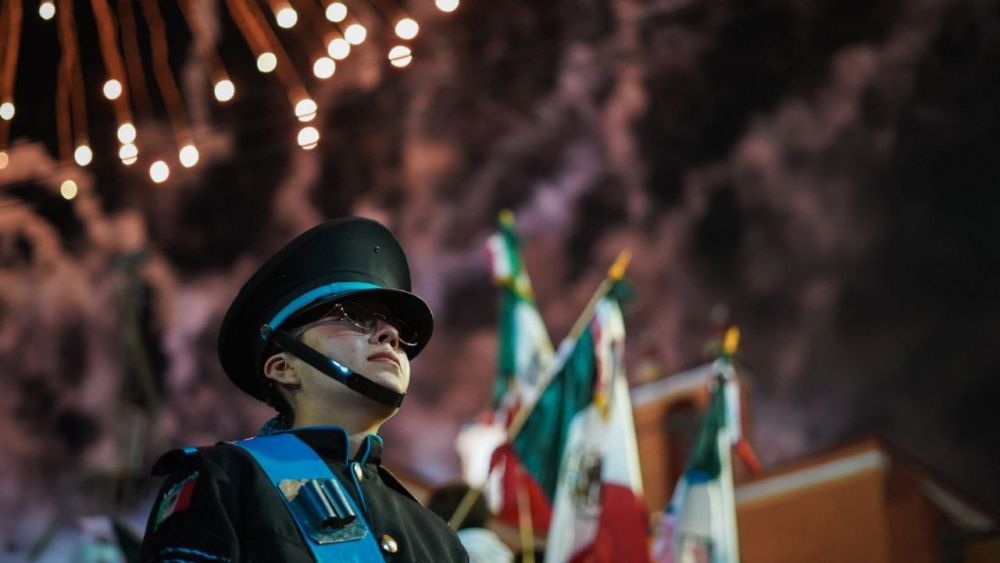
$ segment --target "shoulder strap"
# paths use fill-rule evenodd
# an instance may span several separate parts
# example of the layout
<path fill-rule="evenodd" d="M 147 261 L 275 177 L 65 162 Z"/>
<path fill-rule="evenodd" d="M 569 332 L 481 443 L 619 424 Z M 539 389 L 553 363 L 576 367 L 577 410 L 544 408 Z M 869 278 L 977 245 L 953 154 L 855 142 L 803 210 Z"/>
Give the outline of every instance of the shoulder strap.
<path fill-rule="evenodd" d="M 299 529 L 305 543 L 318 563 L 338 562 L 355 563 L 367 563 L 384 560 L 368 525 L 353 499 L 343 490 L 339 480 L 314 450 L 292 433 L 280 433 L 268 436 L 252 438 L 234 442 L 249 453 L 269 478 Z M 332 487 L 336 504 L 347 503 L 354 519 L 342 533 L 318 533 L 315 520 L 308 517 L 309 510 L 303 510 L 297 497 L 290 501 L 288 494 L 290 490 L 299 491 L 304 498 L 310 485 L 321 496 Z"/>

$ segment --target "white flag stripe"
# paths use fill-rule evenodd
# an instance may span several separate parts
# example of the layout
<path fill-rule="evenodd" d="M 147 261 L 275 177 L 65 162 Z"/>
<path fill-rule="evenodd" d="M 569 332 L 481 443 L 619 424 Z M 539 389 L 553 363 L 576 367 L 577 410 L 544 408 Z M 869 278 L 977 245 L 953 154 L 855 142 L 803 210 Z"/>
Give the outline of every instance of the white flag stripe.
<path fill-rule="evenodd" d="M 456 448 L 462 463 L 463 480 L 471 486 L 477 488 L 483 488 L 489 476 L 489 468 L 490 460 L 496 448 L 504 443 L 507 438 L 506 428 L 499 424 L 487 424 L 476 422 L 465 426 L 460 430 L 456 438 Z"/>
<path fill-rule="evenodd" d="M 491 266 L 494 279 L 499 280 L 509 280 L 513 274 L 513 270 L 512 266 L 513 262 L 511 255 L 512 249 L 509 248 L 503 235 L 499 233 L 495 233 L 488 238 L 486 242 L 486 246 L 491 258 Z"/>
<path fill-rule="evenodd" d="M 640 463 L 631 405 L 629 399 L 629 389 L 624 377 L 616 377 L 612 392 L 612 407 L 610 415 L 610 431 L 607 437 L 603 470 L 604 481 L 617 483 L 629 486 L 638 496 L 643 493 Z"/>
<path fill-rule="evenodd" d="M 599 515 L 600 479 L 595 479 L 591 469 L 600 466 L 607 425 L 596 407 L 591 405 L 576 415 L 571 425 L 561 465 L 559 482 L 553 504 L 553 513 L 546 548 L 545 563 L 565 563 L 577 552 L 591 542 L 596 534 Z"/>
<path fill-rule="evenodd" d="M 737 527 L 735 498 L 732 467 L 731 447 L 733 442 L 728 424 L 719 433 L 717 440 L 717 448 L 719 448 L 721 463 L 721 473 L 719 477 L 719 489 L 721 500 L 719 514 L 722 521 L 723 545 L 725 549 L 720 549 L 719 563 L 739 563 L 739 547 Z M 727 384 L 727 389 L 734 386 Z"/>
<path fill-rule="evenodd" d="M 726 383 L 724 390 L 725 395 L 726 417 L 726 425 L 732 444 L 739 442 L 742 436 L 742 427 L 740 393 L 739 386 L 735 374 L 735 370 L 730 362 L 717 361 L 718 372 L 722 375 Z"/>
<path fill-rule="evenodd" d="M 515 313 L 515 320 L 517 328 L 515 332 L 515 361 L 517 369 L 516 378 L 521 405 L 534 402 L 538 392 L 538 385 L 541 374 L 548 369 L 553 359 L 554 354 L 550 340 L 542 319 L 537 309 L 532 303 L 523 300 L 518 303 Z"/>

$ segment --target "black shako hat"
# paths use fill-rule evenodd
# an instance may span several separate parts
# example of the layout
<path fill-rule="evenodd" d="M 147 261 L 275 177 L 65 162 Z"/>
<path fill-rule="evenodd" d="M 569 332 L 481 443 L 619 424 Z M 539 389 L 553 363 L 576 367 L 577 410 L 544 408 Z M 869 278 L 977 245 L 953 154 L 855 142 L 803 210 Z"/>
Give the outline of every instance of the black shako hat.
<path fill-rule="evenodd" d="M 291 318 L 313 307 L 350 297 L 378 302 L 417 332 L 417 345 L 405 349 L 409 357 L 415 357 L 427 343 L 433 330 L 433 318 L 430 308 L 422 299 L 412 294 L 408 264 L 400 243 L 388 229 L 376 221 L 362 218 L 342 218 L 323 223 L 298 236 L 262 265 L 244 285 L 229 308 L 222 322 L 218 343 L 220 361 L 228 377 L 245 392 L 264 401 L 268 400 L 266 379 L 262 372 L 263 355 L 272 337 Z"/>

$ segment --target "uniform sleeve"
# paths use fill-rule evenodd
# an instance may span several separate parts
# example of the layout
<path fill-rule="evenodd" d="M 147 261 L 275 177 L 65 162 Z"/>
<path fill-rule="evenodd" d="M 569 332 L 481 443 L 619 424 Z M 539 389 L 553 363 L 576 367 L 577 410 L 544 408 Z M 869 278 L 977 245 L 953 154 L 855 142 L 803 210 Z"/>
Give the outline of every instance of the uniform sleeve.
<path fill-rule="evenodd" d="M 158 496 L 148 519 L 142 547 L 142 563 L 235 563 L 240 561 L 238 533 L 238 495 L 229 475 L 204 454 L 193 449 L 167 452 L 153 469 L 170 472 Z"/>

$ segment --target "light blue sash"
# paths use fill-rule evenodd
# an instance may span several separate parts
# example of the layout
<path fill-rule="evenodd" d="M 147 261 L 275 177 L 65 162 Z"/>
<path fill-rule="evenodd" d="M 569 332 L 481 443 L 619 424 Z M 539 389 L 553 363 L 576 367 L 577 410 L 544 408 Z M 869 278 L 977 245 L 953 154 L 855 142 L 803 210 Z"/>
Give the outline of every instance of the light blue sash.
<path fill-rule="evenodd" d="M 269 478 L 299 529 L 304 541 L 318 563 L 344 562 L 349 563 L 367 563 L 385 561 L 361 512 L 341 483 L 315 451 L 292 433 L 278 433 L 273 435 L 251 438 L 234 443 L 250 453 Z"/>

